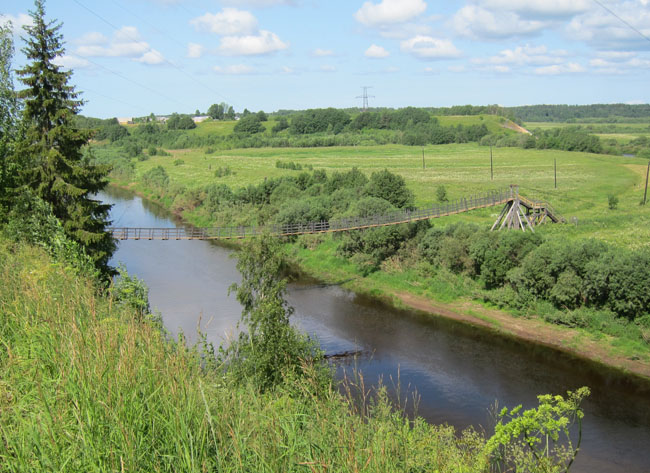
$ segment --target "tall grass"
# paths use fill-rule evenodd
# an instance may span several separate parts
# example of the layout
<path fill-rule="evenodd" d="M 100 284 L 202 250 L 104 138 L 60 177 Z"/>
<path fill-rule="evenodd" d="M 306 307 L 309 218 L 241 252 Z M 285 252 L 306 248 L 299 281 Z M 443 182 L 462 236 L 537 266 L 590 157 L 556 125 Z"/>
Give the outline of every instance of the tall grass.
<path fill-rule="evenodd" d="M 354 403 L 333 387 L 323 392 L 315 388 L 310 378 L 289 381 L 276 390 L 262 394 L 249 385 L 230 378 L 200 347 L 187 348 L 183 341 L 171 342 L 157 325 L 98 293 L 94 283 L 50 262 L 41 250 L 0 241 L 0 470 L 9 472 L 58 471 L 74 472 L 135 471 L 303 472 L 308 471 L 438 471 L 469 472 L 486 470 L 482 436 L 468 432 L 458 437 L 452 427 L 430 425 L 419 419 L 411 421 L 391 408 L 382 389 L 361 416 Z"/>

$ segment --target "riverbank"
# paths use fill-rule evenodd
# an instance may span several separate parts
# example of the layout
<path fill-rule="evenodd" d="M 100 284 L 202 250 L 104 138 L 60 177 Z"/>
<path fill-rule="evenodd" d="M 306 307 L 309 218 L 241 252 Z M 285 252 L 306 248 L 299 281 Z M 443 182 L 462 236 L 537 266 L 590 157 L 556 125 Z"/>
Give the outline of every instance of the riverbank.
<path fill-rule="evenodd" d="M 416 283 L 405 281 L 398 272 L 391 275 L 373 273 L 368 277 L 361 276 L 351 264 L 330 254 L 329 249 L 319 248 L 323 245 L 301 245 L 295 243 L 287 245 L 287 254 L 294 264 L 302 271 L 311 276 L 329 283 L 346 282 L 342 286 L 355 292 L 379 298 L 401 308 L 408 308 L 424 312 L 437 317 L 443 317 L 490 330 L 502 335 L 549 347 L 623 372 L 650 381 L 650 360 L 626 353 L 626 347 L 622 347 L 615 337 L 603 335 L 597 336 L 581 329 L 569 328 L 551 324 L 537 318 L 527 318 L 510 314 L 504 311 L 488 307 L 476 301 L 460 298 L 456 300 L 442 301 L 433 299 L 416 290 Z M 176 216 L 191 224 L 203 224 L 190 211 Z M 146 199 L 150 197 L 134 190 L 132 186 L 117 186 L 135 193 Z M 155 200 L 156 203 L 169 210 L 169 205 L 163 200 Z M 228 241 L 227 245 L 237 247 L 237 241 Z M 330 264 L 322 264 L 325 259 L 330 259 Z"/>
<path fill-rule="evenodd" d="M 491 308 L 476 301 L 464 299 L 447 302 L 437 301 L 404 288 L 410 284 L 395 283 L 395 278 L 363 278 L 347 270 L 343 267 L 335 272 L 323 272 L 317 262 L 320 258 L 293 258 L 293 261 L 305 274 L 328 283 L 344 281 L 341 286 L 354 292 L 378 298 L 398 308 L 416 310 L 437 317 L 441 317 L 488 330 L 496 334 L 551 348 L 562 352 L 639 378 L 645 383 L 650 382 L 650 360 L 633 359 L 621 352 L 615 337 L 602 335 L 598 338 L 585 330 L 565 327 L 549 323 L 537 318 L 518 316 L 497 309 Z M 395 287 L 391 282 L 400 285 Z"/>

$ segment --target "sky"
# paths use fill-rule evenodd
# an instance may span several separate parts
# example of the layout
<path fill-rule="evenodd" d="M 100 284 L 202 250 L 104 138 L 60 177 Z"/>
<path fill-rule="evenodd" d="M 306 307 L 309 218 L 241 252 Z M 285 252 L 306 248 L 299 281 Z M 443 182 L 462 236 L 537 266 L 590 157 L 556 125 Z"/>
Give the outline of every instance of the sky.
<path fill-rule="evenodd" d="M 469 104 L 511 106 L 533 104 L 649 103 L 650 97 L 650 0 L 177 0 L 46 0 L 46 19 L 61 22 L 66 51 L 57 61 L 63 68 L 74 70 L 71 81 L 85 101 L 82 114 L 102 118 L 206 111 L 211 104 L 225 102 L 239 111 L 294 109 L 362 107 L 365 86 L 370 107 L 438 107 Z M 13 63 L 17 69 L 25 64 L 22 25 L 29 23 L 30 0 L 0 0 L 0 22 L 12 21 L 16 51 Z M 14 87 L 23 88 L 17 79 Z"/>

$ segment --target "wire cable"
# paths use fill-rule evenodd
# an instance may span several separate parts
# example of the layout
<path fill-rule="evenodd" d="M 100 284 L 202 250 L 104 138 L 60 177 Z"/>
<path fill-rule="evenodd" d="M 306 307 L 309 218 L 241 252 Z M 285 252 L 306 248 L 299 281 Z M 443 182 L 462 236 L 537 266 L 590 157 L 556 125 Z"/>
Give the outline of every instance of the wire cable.
<path fill-rule="evenodd" d="M 638 34 L 643 38 L 649 42 L 650 42 L 650 37 L 647 36 L 642 32 L 621 17 L 612 10 L 606 6 L 598 0 L 592 0 L 624 24 L 629 28 Z"/>
<path fill-rule="evenodd" d="M 228 99 L 218 92 L 197 79 L 192 75 L 177 65 L 173 63 L 166 58 L 147 44 L 147 52 L 153 52 L 154 54 L 158 54 L 163 61 L 185 75 L 193 81 L 221 98 L 228 103 Z M 72 0 L 77 4 L 89 12 L 108 25 L 116 31 L 121 29 L 82 3 L 78 0 Z M 128 37 L 135 42 L 139 42 L 138 38 Z"/>
<path fill-rule="evenodd" d="M 174 98 L 166 95 L 151 88 L 145 85 L 133 80 L 126 76 L 120 73 L 106 67 L 86 57 L 85 59 L 91 63 L 107 71 L 108 72 L 117 76 L 142 88 L 160 96 L 161 97 L 167 100 L 175 102 L 180 105 L 185 106 L 185 104 Z"/>

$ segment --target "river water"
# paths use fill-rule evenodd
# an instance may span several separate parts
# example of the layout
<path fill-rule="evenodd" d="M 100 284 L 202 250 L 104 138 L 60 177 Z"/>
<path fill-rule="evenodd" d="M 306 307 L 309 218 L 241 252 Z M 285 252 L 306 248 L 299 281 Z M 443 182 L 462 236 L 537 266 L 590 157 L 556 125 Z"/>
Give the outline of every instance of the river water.
<path fill-rule="evenodd" d="M 300 329 L 315 336 L 328 354 L 361 349 L 364 353 L 357 362 L 367 384 L 375 383 L 380 376 L 389 387 L 399 377 L 403 392 L 416 392 L 419 397 L 418 414 L 433 423 L 447 423 L 459 428 L 470 426 L 489 431 L 491 423 L 489 409 L 497 401 L 500 406 L 536 406 L 536 395 L 544 393 L 562 394 L 586 384 L 593 393 L 584 403 L 583 444 L 571 472 L 650 472 L 650 385 L 556 351 L 496 335 L 487 331 L 418 312 L 398 310 L 375 300 L 356 295 L 335 285 L 324 285 L 310 279 L 300 279 L 289 286 L 288 300 L 295 309 L 293 321 Z M 124 263 L 130 273 L 144 280 L 149 287 L 151 305 L 161 313 L 165 326 L 174 336 L 182 331 L 190 342 L 195 341 L 199 330 L 216 345 L 226 342 L 235 332 L 241 309 L 233 295 L 228 295 L 228 287 L 239 279 L 232 250 L 206 241 L 141 241 L 120 241 L 111 264 Z M 125 191 L 111 188 L 98 196 L 105 202 L 114 204 L 111 215 L 114 226 L 167 227 L 177 225 L 164 210 Z"/>

